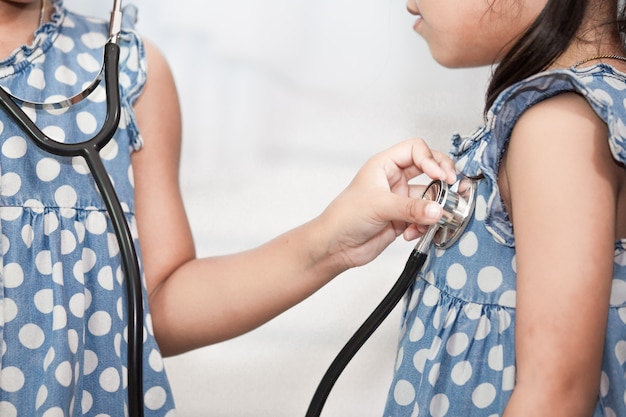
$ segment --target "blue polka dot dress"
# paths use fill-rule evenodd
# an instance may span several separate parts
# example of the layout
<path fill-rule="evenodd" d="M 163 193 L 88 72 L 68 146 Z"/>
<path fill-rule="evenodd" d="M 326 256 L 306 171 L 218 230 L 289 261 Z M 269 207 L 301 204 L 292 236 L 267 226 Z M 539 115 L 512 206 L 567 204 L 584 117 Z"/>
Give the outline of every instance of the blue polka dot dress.
<path fill-rule="evenodd" d="M 127 397 L 126 292 L 118 245 L 103 202 L 85 163 L 81 158 L 57 157 L 40 150 L 0 110 L 0 417 L 64 417 L 75 416 L 122 417 L 128 413 Z M 55 1 L 53 19 L 37 30 L 34 43 L 19 49 L 0 63 L 0 84 L 15 95 L 33 101 L 50 102 L 73 96 L 96 77 L 102 61 L 103 46 L 108 36 L 108 22 L 84 18 L 65 10 L 61 1 Z M 129 156 L 143 146 L 131 107 L 145 84 L 146 65 L 143 45 L 133 30 L 135 10 L 127 6 L 121 42 L 120 72 L 122 109 L 121 123 L 115 137 L 100 153 L 115 187 L 132 231 L 136 238 L 133 193 L 133 174 Z M 27 110 L 28 114 L 47 135 L 61 142 L 79 142 L 90 138 L 100 129 L 106 112 L 104 88 L 100 86 L 89 98 L 68 109 L 52 111 Z M 153 334 L 145 296 L 144 367 L 145 417 L 174 416 L 173 401 L 160 353 Z"/>
<path fill-rule="evenodd" d="M 497 175 L 502 154 L 507 146 L 513 126 L 523 112 L 535 103 L 563 92 L 577 92 L 586 98 L 593 109 L 608 125 L 610 147 L 615 159 L 623 164 L 626 160 L 626 76 L 603 64 L 582 69 L 558 70 L 539 74 L 513 86 L 501 94 L 487 115 L 486 124 L 467 137 L 456 135 L 453 139 L 452 154 L 457 163 L 457 169 L 468 176 L 484 176 L 479 185 L 475 214 L 458 243 L 446 250 L 433 249 L 426 266 L 417 278 L 409 294 L 405 311 L 394 376 L 383 417 L 501 417 L 516 384 L 515 339 L 516 270 L 514 234 L 498 190 Z M 626 239 L 615 242 L 613 281 L 599 395 L 594 416 L 615 417 L 626 415 Z"/>

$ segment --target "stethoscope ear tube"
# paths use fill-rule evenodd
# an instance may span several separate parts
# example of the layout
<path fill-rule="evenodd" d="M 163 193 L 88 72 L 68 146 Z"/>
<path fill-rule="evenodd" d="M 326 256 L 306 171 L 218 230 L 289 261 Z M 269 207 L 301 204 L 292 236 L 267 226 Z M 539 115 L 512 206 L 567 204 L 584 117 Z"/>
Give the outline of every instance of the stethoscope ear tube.
<path fill-rule="evenodd" d="M 427 254 L 414 249 L 409 258 L 402 273 L 394 285 L 377 307 L 345 345 L 330 366 L 319 384 L 307 411 L 306 417 L 319 417 L 323 407 L 335 383 L 344 369 L 358 351 L 385 319 L 402 298 L 414 281 L 416 275 L 423 266 L 427 258 Z"/>
<path fill-rule="evenodd" d="M 119 244 L 126 284 L 128 321 L 127 335 L 128 389 L 129 415 L 133 417 L 142 417 L 144 413 L 143 388 L 143 297 L 140 273 L 134 242 L 122 208 L 112 183 L 100 157 L 99 152 L 113 137 L 119 125 L 121 113 L 118 69 L 120 49 L 118 45 L 109 41 L 105 46 L 104 58 L 107 105 L 107 113 L 102 128 L 92 139 L 78 143 L 61 143 L 46 136 L 15 102 L 10 94 L 0 87 L 0 105 L 7 113 L 41 149 L 55 155 L 68 157 L 81 156 L 86 160 L 108 211 Z"/>

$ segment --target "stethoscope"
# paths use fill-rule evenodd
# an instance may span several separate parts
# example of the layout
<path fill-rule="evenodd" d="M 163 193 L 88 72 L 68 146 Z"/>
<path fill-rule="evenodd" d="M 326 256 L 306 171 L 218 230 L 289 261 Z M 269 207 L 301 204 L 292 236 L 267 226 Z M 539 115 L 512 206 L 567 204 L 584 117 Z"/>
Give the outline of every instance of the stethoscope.
<path fill-rule="evenodd" d="M 477 187 L 481 177 L 472 178 L 463 176 L 452 186 L 441 180 L 432 181 L 426 188 L 421 198 L 436 202 L 443 207 L 443 215 L 438 223 L 429 227 L 424 235 L 420 237 L 415 247 L 411 253 L 400 276 L 382 301 L 349 340 L 332 362 L 319 384 L 306 413 L 305 417 L 319 417 L 326 401 L 335 383 L 347 365 L 358 351 L 396 306 L 413 283 L 417 274 L 424 266 L 433 245 L 439 249 L 446 249 L 453 245 L 463 233 L 472 216 L 475 206 Z"/>
<path fill-rule="evenodd" d="M 7 113 L 24 131 L 38 147 L 52 154 L 69 157 L 81 156 L 85 159 L 103 198 L 113 226 L 120 249 L 127 293 L 128 335 L 128 392 L 129 416 L 140 417 L 144 416 L 143 393 L 143 313 L 142 286 L 137 256 L 131 233 L 117 195 L 98 152 L 109 143 L 118 128 L 121 112 L 118 69 L 120 50 L 118 43 L 121 30 L 122 14 L 121 0 L 115 0 L 110 21 L 109 38 L 104 48 L 104 60 L 99 74 L 84 90 L 67 99 L 52 103 L 41 103 L 29 101 L 13 96 L 4 89 L 0 87 L 0 104 Z M 61 143 L 45 135 L 27 115 L 20 106 L 36 109 L 51 110 L 66 108 L 83 100 L 96 89 L 103 77 L 105 78 L 106 104 L 107 113 L 102 128 L 93 138 L 79 143 Z"/>
<path fill-rule="evenodd" d="M 143 381 L 143 310 L 142 285 L 136 249 L 118 197 L 98 152 L 110 142 L 118 127 L 121 113 L 118 69 L 120 49 L 118 43 L 121 30 L 122 11 L 121 0 L 115 0 L 111 14 L 109 38 L 104 48 L 104 60 L 99 74 L 84 90 L 65 100 L 46 103 L 34 102 L 13 96 L 4 89 L 0 87 L 0 105 L 7 113 L 42 150 L 58 156 L 74 157 L 79 156 L 85 159 L 106 205 L 120 249 L 127 293 L 128 335 L 127 353 L 128 357 L 128 391 L 129 417 L 140 417 L 144 416 Z M 473 213 L 478 179 L 463 177 L 452 187 L 440 180 L 430 182 L 421 198 L 437 202 L 442 206 L 444 214 L 440 222 L 429 227 L 427 231 L 418 241 L 410 256 L 400 277 L 382 301 L 335 358 L 320 383 L 309 406 L 306 417 L 319 416 L 330 391 L 348 363 L 399 302 L 414 280 L 416 275 L 424 265 L 433 244 L 440 249 L 448 248 L 460 237 Z M 45 135 L 27 115 L 20 106 L 36 109 L 53 110 L 66 108 L 81 101 L 91 94 L 105 77 L 106 104 L 107 112 L 102 128 L 93 138 L 79 143 L 61 143 Z"/>

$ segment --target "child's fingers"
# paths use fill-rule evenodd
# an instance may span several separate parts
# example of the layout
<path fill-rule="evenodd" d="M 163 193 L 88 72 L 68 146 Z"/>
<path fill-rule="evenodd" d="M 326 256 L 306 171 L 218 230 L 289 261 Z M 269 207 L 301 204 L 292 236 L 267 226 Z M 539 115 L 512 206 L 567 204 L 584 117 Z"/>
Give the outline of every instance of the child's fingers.
<path fill-rule="evenodd" d="M 457 175 L 455 166 L 454 162 L 447 154 L 437 151 L 433 150 L 432 152 L 434 158 L 442 169 L 444 170 L 446 175 L 445 178 L 439 178 L 445 181 L 449 184 L 453 184 L 457 179 Z"/>
<path fill-rule="evenodd" d="M 451 158 L 444 153 L 431 149 L 424 140 L 419 138 L 405 141 L 400 143 L 389 149 L 381 154 L 393 161 L 397 167 L 407 172 L 412 176 L 416 176 L 421 174 L 425 174 L 431 178 L 444 180 L 448 183 L 452 183 L 456 181 L 456 173 L 454 163 Z"/>

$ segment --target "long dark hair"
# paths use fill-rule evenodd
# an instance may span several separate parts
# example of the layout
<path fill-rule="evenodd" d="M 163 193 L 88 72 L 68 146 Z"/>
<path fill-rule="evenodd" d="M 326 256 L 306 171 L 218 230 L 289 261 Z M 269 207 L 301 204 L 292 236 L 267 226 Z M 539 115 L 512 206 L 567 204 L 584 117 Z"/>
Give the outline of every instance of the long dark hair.
<path fill-rule="evenodd" d="M 585 15 L 588 0 L 549 0 L 542 12 L 504 57 L 494 72 L 487 90 L 485 114 L 493 104 L 499 94 L 508 87 L 524 79 L 545 69 L 551 64 L 564 52 L 576 35 Z M 621 20 L 620 28 L 624 26 L 625 21 Z"/>

